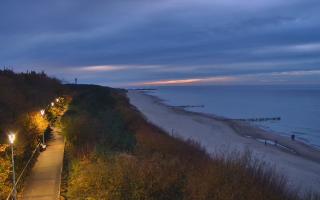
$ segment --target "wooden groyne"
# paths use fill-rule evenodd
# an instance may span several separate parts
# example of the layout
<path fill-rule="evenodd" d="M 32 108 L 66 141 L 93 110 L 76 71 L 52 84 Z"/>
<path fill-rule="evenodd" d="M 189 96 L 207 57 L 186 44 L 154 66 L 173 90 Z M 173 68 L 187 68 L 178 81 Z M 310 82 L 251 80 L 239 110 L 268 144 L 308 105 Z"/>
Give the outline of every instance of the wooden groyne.
<path fill-rule="evenodd" d="M 255 118 L 239 119 L 234 119 L 232 120 L 241 121 L 249 121 L 254 122 L 269 121 L 280 121 L 281 119 L 281 117 L 271 117 L 267 118 L 269 117 L 265 117 L 263 118 Z"/>
<path fill-rule="evenodd" d="M 169 107 L 176 108 L 184 108 L 182 109 L 187 108 L 196 108 L 196 107 L 200 108 L 204 108 L 204 105 L 183 105 L 179 106 L 171 106 Z"/>

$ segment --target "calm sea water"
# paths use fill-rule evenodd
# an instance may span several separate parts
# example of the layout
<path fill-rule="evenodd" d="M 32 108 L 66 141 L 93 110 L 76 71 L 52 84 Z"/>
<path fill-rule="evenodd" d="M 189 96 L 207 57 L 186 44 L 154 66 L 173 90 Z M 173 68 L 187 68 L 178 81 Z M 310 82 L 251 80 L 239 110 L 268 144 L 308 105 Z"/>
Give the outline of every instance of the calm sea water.
<path fill-rule="evenodd" d="M 188 110 L 205 113 L 213 114 L 230 118 L 245 118 L 268 117 L 281 117 L 281 121 L 256 122 L 254 123 L 266 129 L 270 129 L 280 134 L 288 136 L 295 134 L 298 139 L 316 147 L 320 149 L 320 86 L 173 86 L 167 87 L 157 87 L 152 94 L 164 100 L 167 104 L 175 106 L 188 105 L 204 105 L 204 108 L 187 108 Z"/>

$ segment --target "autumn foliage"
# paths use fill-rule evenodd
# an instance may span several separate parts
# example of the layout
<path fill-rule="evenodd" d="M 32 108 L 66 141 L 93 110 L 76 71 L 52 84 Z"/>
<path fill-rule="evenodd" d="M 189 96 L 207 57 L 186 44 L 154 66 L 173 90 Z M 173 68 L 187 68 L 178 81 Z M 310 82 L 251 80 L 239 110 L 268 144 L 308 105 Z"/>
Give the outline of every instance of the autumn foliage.
<path fill-rule="evenodd" d="M 57 96 L 63 94 L 63 87 L 57 79 L 51 78 L 43 73 L 30 72 L 24 73 L 15 73 L 9 69 L 0 70 L 0 199 L 5 199 L 9 192 L 12 186 L 11 175 L 11 152 L 8 143 L 7 134 L 11 131 L 16 133 L 16 140 L 14 145 L 15 151 L 16 174 L 19 175 L 21 171 L 43 134 L 47 129 L 50 120 L 41 116 L 40 109 L 45 109 L 52 100 Z"/>

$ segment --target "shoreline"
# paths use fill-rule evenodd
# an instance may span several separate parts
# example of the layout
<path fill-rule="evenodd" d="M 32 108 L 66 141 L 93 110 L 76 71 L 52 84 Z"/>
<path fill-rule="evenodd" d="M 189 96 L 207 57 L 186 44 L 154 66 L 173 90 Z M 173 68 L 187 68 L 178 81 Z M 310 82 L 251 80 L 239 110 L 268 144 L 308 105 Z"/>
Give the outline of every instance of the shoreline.
<path fill-rule="evenodd" d="M 281 175 L 286 177 L 290 188 L 299 190 L 301 195 L 310 190 L 320 193 L 320 151 L 314 149 L 302 142 L 298 141 L 292 141 L 290 138 L 265 131 L 258 127 L 253 126 L 245 122 L 240 122 L 226 119 L 218 116 L 190 111 L 180 108 L 174 108 L 165 104 L 163 100 L 157 97 L 141 91 L 128 91 L 127 95 L 131 104 L 137 108 L 144 116 L 147 120 L 165 131 L 183 139 L 191 139 L 199 143 L 210 154 L 222 155 L 236 151 L 241 153 L 250 150 L 255 158 L 262 161 L 268 168 L 273 168 Z M 266 146 L 262 140 L 278 141 L 277 147 L 268 142 Z"/>
<path fill-rule="evenodd" d="M 288 137 L 277 132 L 272 130 L 266 130 L 258 126 L 256 126 L 248 122 L 244 121 L 239 121 L 220 116 L 214 114 L 197 112 L 195 111 L 186 110 L 185 108 L 173 106 L 168 105 L 164 100 L 156 96 L 149 93 L 149 91 L 138 91 L 142 94 L 148 96 L 154 100 L 154 102 L 162 105 L 177 112 L 180 112 L 186 114 L 196 115 L 204 117 L 223 122 L 232 128 L 235 132 L 244 137 L 251 138 L 256 140 L 256 142 L 263 143 L 266 141 L 268 146 L 272 146 L 272 145 L 280 150 L 296 155 L 301 156 L 316 162 L 320 163 L 320 150 L 313 146 L 309 144 L 299 140 L 292 140 Z M 270 144 L 270 141 L 274 143 L 275 144 Z"/>

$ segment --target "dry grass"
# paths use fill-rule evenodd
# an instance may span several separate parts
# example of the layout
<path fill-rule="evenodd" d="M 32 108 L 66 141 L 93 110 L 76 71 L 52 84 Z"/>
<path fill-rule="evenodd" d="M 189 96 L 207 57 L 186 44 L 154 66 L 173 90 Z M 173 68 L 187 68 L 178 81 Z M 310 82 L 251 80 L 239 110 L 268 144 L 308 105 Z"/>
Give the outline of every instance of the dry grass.
<path fill-rule="evenodd" d="M 274 200 L 298 199 L 295 193 L 289 191 L 285 179 L 277 174 L 273 170 L 264 167 L 264 163 L 253 159 L 249 152 L 242 155 L 236 152 L 221 156 L 208 155 L 200 145 L 192 141 L 185 141 L 168 135 L 158 128 L 147 122 L 138 111 L 131 107 L 123 93 L 114 91 L 110 96 L 116 102 L 114 106 L 115 110 L 120 113 L 127 132 L 133 133 L 136 139 L 136 144 L 132 151 L 98 151 L 94 148 L 84 156 L 71 158 L 70 173 L 68 181 L 67 198 L 72 199 L 114 199 L 165 200 L 172 199 L 176 200 L 183 199 L 189 200 L 214 199 L 226 200 L 257 199 Z"/>

